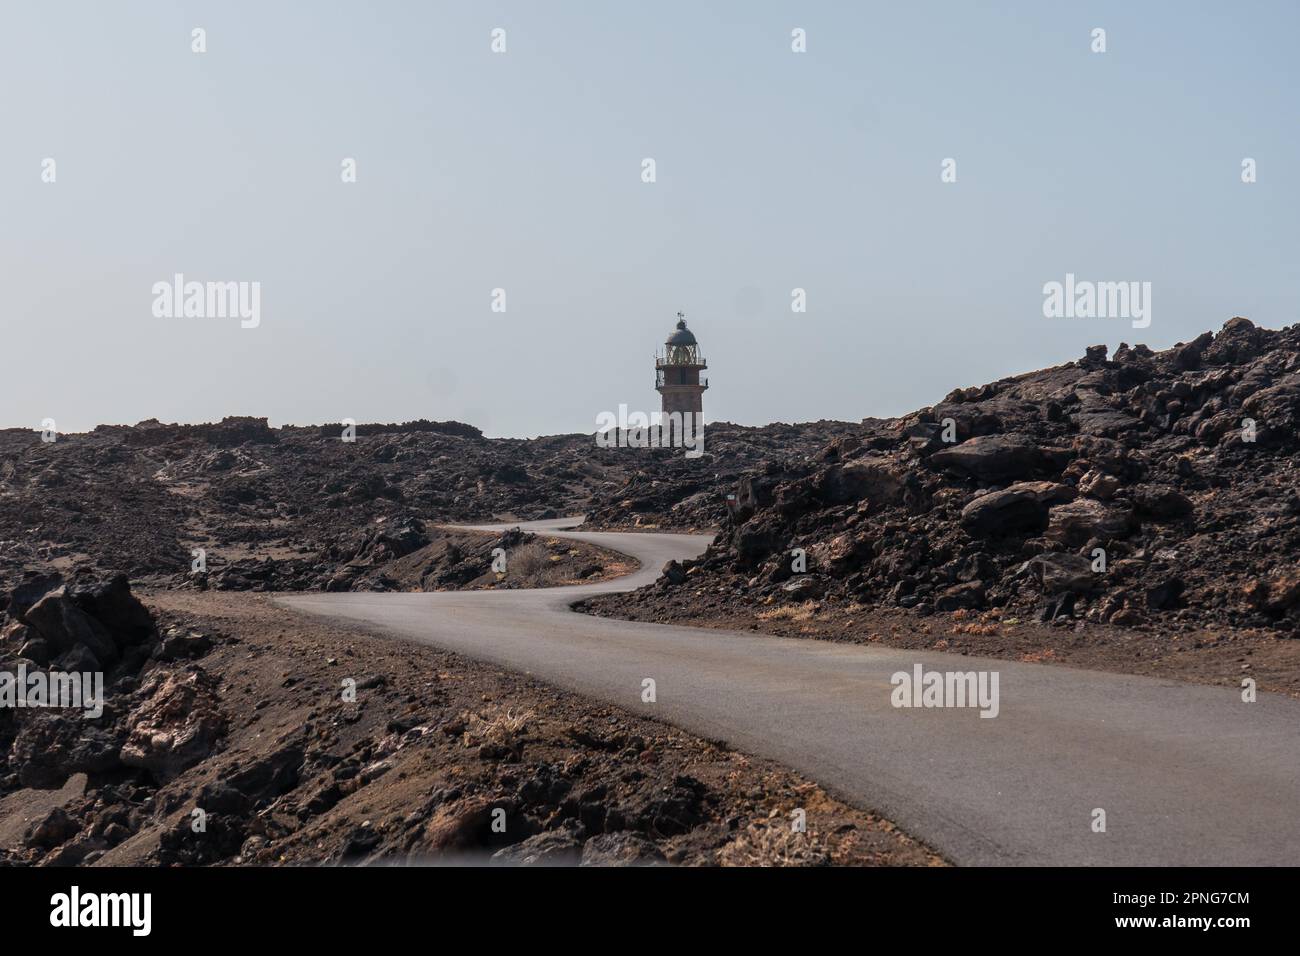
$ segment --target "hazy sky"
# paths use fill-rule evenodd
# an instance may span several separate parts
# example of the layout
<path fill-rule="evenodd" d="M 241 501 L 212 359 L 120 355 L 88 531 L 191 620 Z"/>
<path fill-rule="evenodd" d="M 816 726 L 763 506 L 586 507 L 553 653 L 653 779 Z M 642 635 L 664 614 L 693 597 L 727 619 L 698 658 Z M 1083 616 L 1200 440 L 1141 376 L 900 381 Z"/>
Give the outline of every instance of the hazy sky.
<path fill-rule="evenodd" d="M 1300 3 L 1051 3 L 461 2 L 38 2 L 0 6 L 0 424 L 82 430 L 100 422 L 199 421 L 245 413 L 290 423 L 459 418 L 498 436 L 593 430 L 600 410 L 657 408 L 652 356 L 683 309 L 710 363 L 706 417 L 750 424 L 895 414 L 937 401 L 950 389 L 1077 358 L 1088 344 L 1144 341 L 1160 349 L 1243 314 L 1270 328 L 1295 323 L 1300 282 Z M 1125 319 L 1044 319 L 1042 286 L 1070 272 L 1084 279 L 1152 282 L 1152 325 L 1139 332 Z M 261 282 L 260 326 L 245 330 L 235 318 L 155 318 L 152 286 L 180 272 L 192 280 Z M 1242 158 L 1256 159 L 1258 182 L 1241 182 Z M 343 158 L 357 159 L 357 183 L 341 182 Z M 206 29 L 207 53 L 191 52 L 193 27 Z M 793 288 L 806 289 L 807 313 L 791 313 Z M 941 162 L 956 159 L 957 183 L 941 183 Z M 491 52 L 491 30 L 505 29 L 507 53 Z M 792 29 L 806 30 L 807 53 L 791 52 Z M 505 288 L 507 312 L 491 311 L 492 289 Z M 1091 52 L 1094 27 L 1106 29 L 1106 53 Z M 655 159 L 657 182 L 641 181 L 645 157 Z M 44 159 L 55 159 L 56 182 L 41 182 Z"/>

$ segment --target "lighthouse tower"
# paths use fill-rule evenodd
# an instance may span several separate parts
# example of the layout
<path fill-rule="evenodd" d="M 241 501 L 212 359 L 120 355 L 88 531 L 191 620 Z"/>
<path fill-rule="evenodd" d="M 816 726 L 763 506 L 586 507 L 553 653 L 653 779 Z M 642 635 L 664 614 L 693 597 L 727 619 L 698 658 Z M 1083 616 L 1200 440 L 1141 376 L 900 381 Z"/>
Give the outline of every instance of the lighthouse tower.
<path fill-rule="evenodd" d="M 661 395 L 661 408 L 663 413 L 691 413 L 702 414 L 702 392 L 708 388 L 707 378 L 701 378 L 701 371 L 707 368 L 707 363 L 699 352 L 697 341 L 693 333 L 689 331 L 683 313 L 677 312 L 678 320 L 675 329 L 666 340 L 663 355 L 656 355 L 656 389 Z"/>

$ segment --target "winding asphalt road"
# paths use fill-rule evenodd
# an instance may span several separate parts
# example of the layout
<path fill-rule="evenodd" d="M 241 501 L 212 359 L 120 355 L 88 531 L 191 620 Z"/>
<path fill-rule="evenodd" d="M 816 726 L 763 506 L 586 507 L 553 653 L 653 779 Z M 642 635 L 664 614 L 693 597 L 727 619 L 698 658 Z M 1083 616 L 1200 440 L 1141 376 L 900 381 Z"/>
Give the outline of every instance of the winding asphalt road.
<path fill-rule="evenodd" d="M 1269 693 L 1245 704 L 1238 690 L 989 659 L 603 619 L 570 612 L 569 603 L 594 594 L 629 590 L 655 580 L 664 561 L 698 555 L 709 542 L 705 536 L 567 531 L 577 520 L 524 523 L 523 528 L 609 547 L 640 560 L 639 571 L 611 582 L 549 590 L 418 593 L 341 593 L 280 596 L 279 603 L 298 610 L 378 627 L 391 633 L 503 665 L 795 768 L 848 801 L 879 812 L 959 864 L 1166 865 L 1294 865 L 1300 862 L 1300 701 Z M 999 714 L 990 720 L 969 708 L 894 708 L 890 676 L 920 663 L 926 670 L 999 672 Z M 657 703 L 642 703 L 642 679 L 656 681 Z M 1094 832 L 1095 809 L 1105 810 L 1105 832 Z"/>

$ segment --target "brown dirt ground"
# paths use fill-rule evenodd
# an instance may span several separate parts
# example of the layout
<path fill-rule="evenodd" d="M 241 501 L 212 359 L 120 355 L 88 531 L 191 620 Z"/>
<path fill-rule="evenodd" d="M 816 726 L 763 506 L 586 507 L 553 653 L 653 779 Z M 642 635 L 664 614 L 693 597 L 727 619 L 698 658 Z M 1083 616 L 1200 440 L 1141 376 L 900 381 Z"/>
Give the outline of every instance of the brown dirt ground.
<path fill-rule="evenodd" d="M 519 807 L 521 788 L 539 776 L 563 780 L 575 801 L 528 811 L 535 825 L 550 833 L 592 807 L 634 813 L 689 778 L 702 784 L 701 819 L 681 833 L 642 832 L 673 863 L 691 865 L 829 862 L 844 865 L 944 865 L 937 855 L 874 814 L 848 806 L 789 770 L 645 718 L 578 697 L 498 667 L 381 634 L 330 624 L 277 607 L 262 595 L 154 591 L 139 595 L 165 626 L 180 624 L 217 634 L 219 644 L 197 663 L 220 680 L 221 706 L 230 721 L 224 748 L 157 791 L 154 820 L 101 858 L 98 865 L 153 864 L 162 831 L 185 827 L 198 789 L 305 733 L 308 763 L 299 786 L 259 813 L 241 855 L 225 862 L 256 864 L 302 864 L 333 861 L 370 862 L 467 856 L 478 860 L 519 836 L 493 838 L 474 822 L 488 806 Z M 342 761 L 364 769 L 342 781 L 343 798 L 322 813 L 307 812 L 308 797 L 341 776 L 326 769 Z M 524 728 L 505 734 L 506 756 L 476 740 L 482 720 L 508 723 L 519 716 Z M 375 675 L 385 678 L 348 705 L 340 699 L 340 682 Z M 792 836 L 787 815 L 797 807 L 807 811 L 807 834 Z"/>

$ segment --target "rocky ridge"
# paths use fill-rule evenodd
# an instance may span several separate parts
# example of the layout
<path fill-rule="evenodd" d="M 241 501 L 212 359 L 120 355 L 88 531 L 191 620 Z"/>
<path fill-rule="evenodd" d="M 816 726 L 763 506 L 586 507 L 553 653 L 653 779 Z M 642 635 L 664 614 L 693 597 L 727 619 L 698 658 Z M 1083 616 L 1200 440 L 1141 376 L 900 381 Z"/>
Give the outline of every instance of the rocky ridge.
<path fill-rule="evenodd" d="M 676 589 L 750 607 L 808 601 L 910 609 L 920 615 L 946 613 L 1168 627 L 1217 625 L 1273 628 L 1293 636 L 1300 631 L 1300 351 L 1300 325 L 1273 332 L 1236 317 L 1220 330 L 1162 352 L 1122 344 L 1113 357 L 1100 345 L 1075 362 L 949 393 L 940 403 L 898 419 L 870 423 L 863 435 L 835 439 L 810 460 L 773 459 L 739 479 L 727 523 L 715 543 L 699 560 L 666 570 L 658 585 L 630 597 L 603 599 L 610 614 L 618 604 L 636 613 L 675 601 Z"/>

